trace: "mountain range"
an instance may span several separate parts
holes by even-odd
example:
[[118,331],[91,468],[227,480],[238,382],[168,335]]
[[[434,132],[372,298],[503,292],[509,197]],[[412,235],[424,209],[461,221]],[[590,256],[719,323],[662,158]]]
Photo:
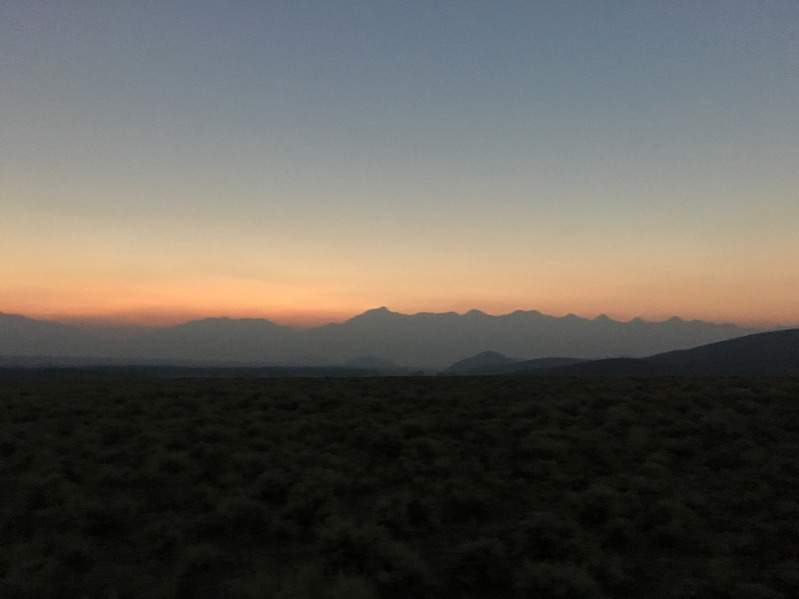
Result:
[[500,355],[531,361],[564,356],[567,362],[541,363],[537,367],[568,366],[570,361],[609,358],[642,358],[665,352],[680,350],[761,332],[757,329],[676,318],[653,323],[639,319],[623,323],[603,315],[590,320],[572,314],[558,318],[532,310],[493,316],[480,311],[435,313],[401,314],[383,307],[365,312],[346,321],[305,329],[283,326],[265,319],[208,318],[156,329],[146,329],[110,338],[76,325],[33,319],[21,315],[0,313],[0,354],[7,364],[15,355],[59,362],[90,358],[95,363],[154,363],[271,366],[344,366],[386,369],[392,366],[437,371],[490,349]]

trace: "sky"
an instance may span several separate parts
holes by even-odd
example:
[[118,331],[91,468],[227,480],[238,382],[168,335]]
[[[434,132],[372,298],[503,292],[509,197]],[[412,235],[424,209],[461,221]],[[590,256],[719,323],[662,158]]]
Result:
[[380,305],[402,313],[481,310],[495,314],[534,309],[552,315],[660,320],[673,316],[760,326],[799,325],[799,3],[786,1],[381,1],[161,2],[4,0],[0,13],[0,311],[66,321],[160,325],[209,316],[262,317],[297,327],[339,321]]

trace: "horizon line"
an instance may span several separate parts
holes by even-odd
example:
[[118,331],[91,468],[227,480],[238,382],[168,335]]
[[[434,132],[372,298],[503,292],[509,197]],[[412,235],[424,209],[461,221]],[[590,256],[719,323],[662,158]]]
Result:
[[[370,308],[348,316],[342,315],[338,318],[330,320],[304,317],[285,318],[242,314],[233,316],[229,315],[176,314],[171,317],[167,314],[147,314],[151,319],[143,318],[143,313],[87,314],[72,315],[68,314],[51,314],[33,315],[17,312],[6,312],[0,309],[0,315],[19,316],[33,320],[46,321],[84,328],[101,329],[159,329],[182,325],[205,320],[230,320],[234,321],[253,320],[263,321],[289,328],[300,330],[317,328],[334,324],[341,324],[371,312],[384,312],[401,316],[412,317],[426,315],[454,315],[460,317],[475,313],[494,318],[506,317],[518,313],[534,313],[551,318],[567,318],[572,317],[589,321],[604,320],[624,324],[628,324],[637,321],[653,324],[664,323],[675,320],[686,322],[701,322],[718,325],[729,325],[753,329],[768,330],[799,327],[799,322],[793,324],[781,322],[713,320],[701,318],[687,318],[676,314],[651,320],[639,315],[626,320],[613,317],[604,312],[591,316],[582,316],[572,312],[560,315],[544,313],[537,309],[527,309],[519,308],[506,312],[494,313],[473,307],[460,313],[456,310],[407,312],[395,311],[383,305],[376,308]],[[154,322],[151,316],[156,316]]]

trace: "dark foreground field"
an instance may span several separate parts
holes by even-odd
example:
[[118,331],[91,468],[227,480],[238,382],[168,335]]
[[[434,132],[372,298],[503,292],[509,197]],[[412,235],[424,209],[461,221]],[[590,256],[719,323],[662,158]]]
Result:
[[0,597],[366,598],[371,597],[690,597],[793,598],[799,593],[799,379],[483,378],[243,379],[0,381]]

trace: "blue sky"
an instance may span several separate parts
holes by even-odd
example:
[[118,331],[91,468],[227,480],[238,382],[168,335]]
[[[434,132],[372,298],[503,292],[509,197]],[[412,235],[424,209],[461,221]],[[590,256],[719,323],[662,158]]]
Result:
[[764,324],[799,324],[799,244],[795,223],[799,222],[799,5],[789,2],[169,2],[5,2],[0,9],[0,211],[0,311],[47,317],[166,322],[207,315],[262,316],[285,322],[318,322],[339,319],[382,304],[404,312],[481,309],[495,314],[519,308],[590,316],[604,312],[620,319],[682,317]]

